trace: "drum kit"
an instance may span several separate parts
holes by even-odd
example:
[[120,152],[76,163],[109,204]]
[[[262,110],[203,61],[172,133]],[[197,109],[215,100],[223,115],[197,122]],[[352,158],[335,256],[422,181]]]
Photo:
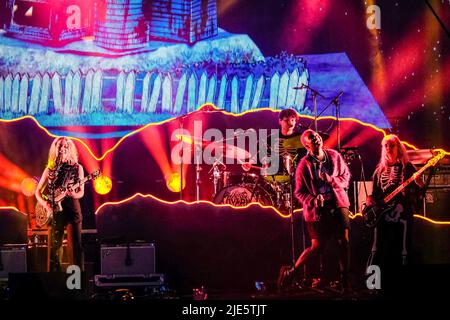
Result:
[[[298,157],[293,157],[291,153],[286,152],[281,154],[281,157],[283,169],[278,171],[283,174],[269,175],[265,174],[265,167],[255,165],[250,162],[251,154],[246,150],[228,143],[224,140],[214,141],[205,141],[200,138],[191,138],[177,137],[188,143],[196,143],[203,148],[207,146],[220,149],[222,158],[214,161],[208,173],[209,179],[213,185],[213,193],[211,197],[211,201],[217,204],[227,204],[238,207],[245,206],[253,202],[257,202],[265,206],[271,206],[284,213],[290,212],[292,203],[296,204],[296,201],[292,201],[292,195],[291,184],[293,180],[292,176],[295,172],[295,168]],[[240,163],[240,169],[231,171],[223,161],[224,157]],[[289,150],[295,150],[302,148],[299,137],[296,137],[295,142],[289,141]]]

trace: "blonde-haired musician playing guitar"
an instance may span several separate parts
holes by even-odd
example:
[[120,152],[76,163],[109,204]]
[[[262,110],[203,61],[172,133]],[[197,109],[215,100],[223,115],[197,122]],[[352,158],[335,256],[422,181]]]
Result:
[[[411,186],[402,192],[396,195],[385,207],[382,215],[380,214],[376,225],[371,253],[369,258],[368,265],[393,266],[403,265],[407,263],[410,231],[412,220],[412,201],[408,201],[409,194],[412,190]],[[396,135],[391,134],[385,136],[381,144],[382,147],[380,160],[375,170],[373,177],[373,194],[367,198],[367,206],[376,206],[378,202],[391,193],[405,181],[414,174],[416,170],[413,165],[409,162],[406,150],[400,140]],[[415,184],[421,188],[424,184],[417,177]]]
[[[82,198],[84,194],[84,184],[78,184],[78,188],[72,190],[70,185],[74,185],[84,177],[83,167],[78,162],[78,155],[76,147],[73,141],[65,137],[57,137],[52,143],[49,150],[48,163],[39,182],[35,195],[39,204],[52,216],[51,222],[50,261],[50,271],[61,271],[62,243],[64,234],[64,228],[67,228],[68,250],[68,259],[70,265],[76,264],[83,270],[83,250],[81,242],[82,214],[80,204],[78,199]],[[56,201],[51,201],[55,194],[61,192],[65,193],[63,199],[60,203],[53,203]],[[46,189],[43,194],[42,189]]]

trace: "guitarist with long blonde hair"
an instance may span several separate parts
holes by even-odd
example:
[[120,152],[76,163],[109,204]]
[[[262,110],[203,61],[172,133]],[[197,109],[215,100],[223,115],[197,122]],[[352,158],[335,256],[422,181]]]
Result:
[[[75,191],[70,187],[84,178],[84,171],[82,166],[78,162],[78,153],[75,145],[73,141],[65,137],[57,137],[52,143],[49,151],[48,162],[37,187],[35,195],[39,204],[43,206],[47,212],[52,214],[51,226],[50,257],[50,271],[61,271],[62,245],[65,227],[67,229],[68,251],[68,259],[70,265],[78,265],[83,271],[83,250],[81,240],[82,214],[79,199],[83,197],[84,193],[84,184],[79,184]],[[56,192],[63,193],[63,200],[58,203],[52,200]]]
[[[409,251],[409,246],[413,216],[413,203],[411,195],[413,191],[419,187],[423,187],[423,182],[417,177],[415,181],[398,194],[387,204],[374,229],[374,238],[368,265],[391,266],[398,266],[407,264]],[[408,160],[408,156],[405,148],[398,137],[394,134],[390,134],[385,136],[381,143],[381,157],[373,176],[373,194],[367,198],[367,206],[374,206],[391,193],[405,181],[411,177],[416,171],[415,167]]]

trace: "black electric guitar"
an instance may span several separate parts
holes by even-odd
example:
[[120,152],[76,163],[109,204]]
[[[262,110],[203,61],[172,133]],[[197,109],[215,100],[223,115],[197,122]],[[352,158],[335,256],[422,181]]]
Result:
[[375,227],[378,223],[385,213],[392,209],[395,204],[391,203],[392,199],[401,192],[413,181],[424,172],[427,168],[434,166],[445,156],[445,152],[439,150],[439,153],[428,161],[426,165],[425,165],[400,185],[393,191],[388,195],[374,205],[370,206],[365,206],[362,211],[363,220],[366,226],[371,227]]
[[46,207],[37,202],[35,209],[36,221],[36,225],[40,228],[45,226],[49,224],[52,219],[54,214],[62,211],[62,207],[61,203],[66,196],[67,191],[71,191],[75,190],[87,182],[91,180],[97,179],[100,174],[100,170],[96,170],[91,174],[76,182],[67,187],[61,187],[56,189],[53,194],[44,194],[43,197],[48,202],[55,205],[50,212]]

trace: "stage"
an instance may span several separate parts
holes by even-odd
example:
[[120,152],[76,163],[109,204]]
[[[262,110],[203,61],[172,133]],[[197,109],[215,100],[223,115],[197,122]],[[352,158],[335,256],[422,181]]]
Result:
[[[442,298],[437,292],[450,286],[450,192],[449,85],[445,80],[450,74],[448,29],[450,4],[438,1],[373,1],[349,3],[345,1],[117,0],[0,0],[0,301],[9,303],[43,300],[66,302],[151,305],[160,302],[176,316],[236,317],[278,314],[285,301],[289,309],[296,303],[345,307],[353,303],[372,307],[400,300],[430,300]],[[217,308],[198,308],[200,299],[216,303]]]

